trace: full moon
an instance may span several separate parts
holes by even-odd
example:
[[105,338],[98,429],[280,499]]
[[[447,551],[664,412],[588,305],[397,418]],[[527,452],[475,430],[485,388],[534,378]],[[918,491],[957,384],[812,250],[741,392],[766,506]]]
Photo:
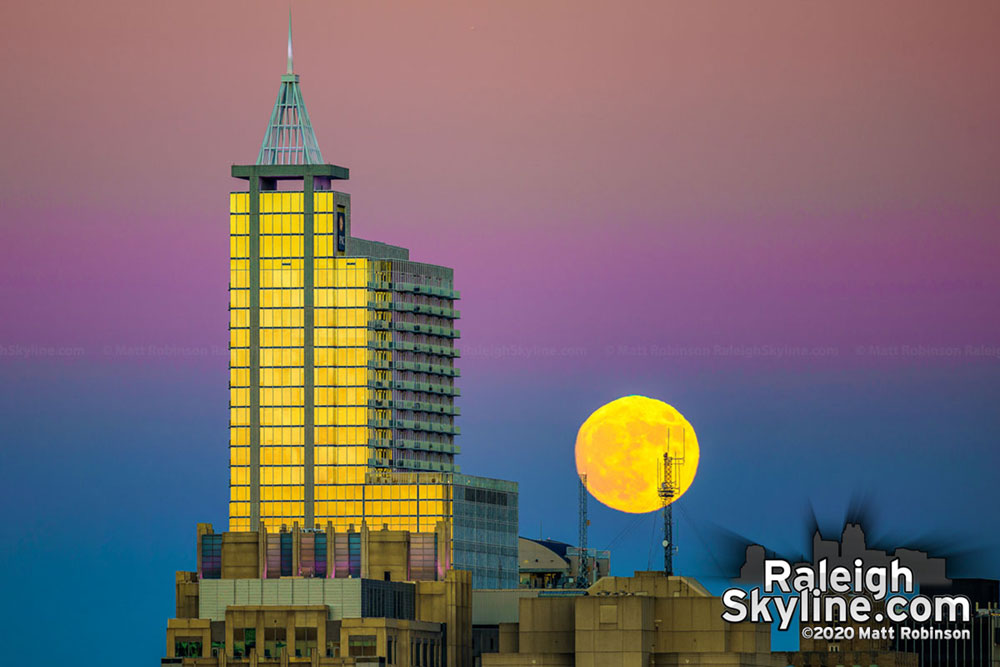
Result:
[[578,474],[586,476],[586,487],[597,500],[611,508],[630,513],[646,513],[663,507],[657,490],[663,473],[663,455],[668,452],[679,461],[673,469],[678,490],[673,500],[680,498],[690,486],[696,474],[699,458],[699,447],[693,427],[675,408],[661,401],[641,396],[628,396],[613,401],[597,409],[580,427],[576,440],[575,455]]

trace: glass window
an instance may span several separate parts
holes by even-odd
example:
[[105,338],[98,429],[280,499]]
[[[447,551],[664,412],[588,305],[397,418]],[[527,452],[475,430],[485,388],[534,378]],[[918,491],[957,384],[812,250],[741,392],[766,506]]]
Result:
[[349,650],[348,655],[354,657],[376,656],[376,635],[351,635],[348,640],[348,644]]
[[175,641],[175,656],[180,657],[202,657],[202,643],[199,638],[185,637],[178,637]]

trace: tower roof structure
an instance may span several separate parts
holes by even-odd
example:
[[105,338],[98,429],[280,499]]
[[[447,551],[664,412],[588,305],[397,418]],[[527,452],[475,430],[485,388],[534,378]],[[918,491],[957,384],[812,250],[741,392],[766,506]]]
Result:
[[289,13],[287,64],[286,72],[281,79],[281,84],[261,146],[256,163],[258,165],[298,165],[325,164],[303,99],[298,75],[294,73],[292,43],[291,14]]

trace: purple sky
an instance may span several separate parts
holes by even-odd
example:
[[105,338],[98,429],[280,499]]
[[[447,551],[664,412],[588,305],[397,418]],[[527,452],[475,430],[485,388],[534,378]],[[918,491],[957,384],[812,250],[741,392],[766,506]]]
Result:
[[[453,265],[464,293],[466,343],[624,344],[717,342],[726,344],[995,343],[1000,312],[985,306],[1000,285],[993,263],[1000,241],[997,224],[1000,67],[995,44],[1000,8],[987,1],[942,11],[933,3],[753,3],[545,3],[297,3],[296,64],[325,157],[353,169],[354,227],[361,235],[409,245],[415,258]],[[284,65],[284,5],[236,3],[107,3],[78,10],[42,1],[9,8],[5,80],[19,102],[5,105],[3,290],[10,317],[0,325],[2,341],[99,344],[112,340],[207,345],[219,343],[225,285],[222,252],[229,163],[253,161]]]
[[[696,572],[706,553],[685,525],[714,525],[800,549],[798,507],[811,500],[821,513],[838,514],[857,488],[873,491],[894,535],[915,536],[949,528],[966,547],[1000,532],[995,506],[969,511],[995,488],[1000,391],[1000,132],[1000,5],[989,1],[948,4],[929,2],[455,2],[294,2],[295,65],[324,157],[352,169],[353,229],[357,235],[411,247],[413,259],[454,266],[462,299],[463,468],[522,482],[522,532],[575,540],[572,445],[578,425],[600,404],[625,394],[644,393],[677,406],[699,433],[704,458],[680,523],[682,565]],[[155,587],[133,622],[150,660],[161,650],[163,619],[172,611],[173,569],[193,568],[194,522],[224,523],[226,490],[227,192],[242,185],[229,177],[229,164],[253,161],[284,69],[286,4],[258,2],[72,3],[38,2],[4,6],[3,77],[0,245],[0,423],[5,424],[2,500],[21,507],[4,538],[5,567],[43,578],[62,557],[53,530],[76,539],[79,568],[145,577]],[[646,566],[650,534],[628,534],[615,561],[619,573]],[[594,507],[593,544],[603,547],[627,526],[629,517]],[[1000,576],[997,544],[989,542],[990,566],[973,574]],[[933,494],[916,493],[908,480],[931,478],[939,485]],[[70,346],[73,354],[48,358],[47,346]]]

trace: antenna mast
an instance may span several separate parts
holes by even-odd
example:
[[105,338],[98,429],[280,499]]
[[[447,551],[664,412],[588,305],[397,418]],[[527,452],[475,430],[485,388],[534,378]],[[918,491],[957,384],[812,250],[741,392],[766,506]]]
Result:
[[673,537],[672,505],[679,492],[679,470],[684,461],[684,447],[686,439],[686,429],[682,427],[682,439],[680,456],[673,455],[670,440],[670,427],[667,431],[667,450],[663,456],[658,493],[662,503],[663,525],[664,570],[665,576],[673,576],[673,555],[676,550]]
[[291,10],[289,7],[288,37],[287,54],[287,68],[286,73],[290,75],[294,73],[293,62],[292,35],[292,27]]
[[588,515],[588,503],[589,493],[586,485],[587,475],[584,473],[580,475],[579,488],[579,547],[577,585],[581,588],[588,587],[590,583],[590,570],[587,547],[589,522]]

